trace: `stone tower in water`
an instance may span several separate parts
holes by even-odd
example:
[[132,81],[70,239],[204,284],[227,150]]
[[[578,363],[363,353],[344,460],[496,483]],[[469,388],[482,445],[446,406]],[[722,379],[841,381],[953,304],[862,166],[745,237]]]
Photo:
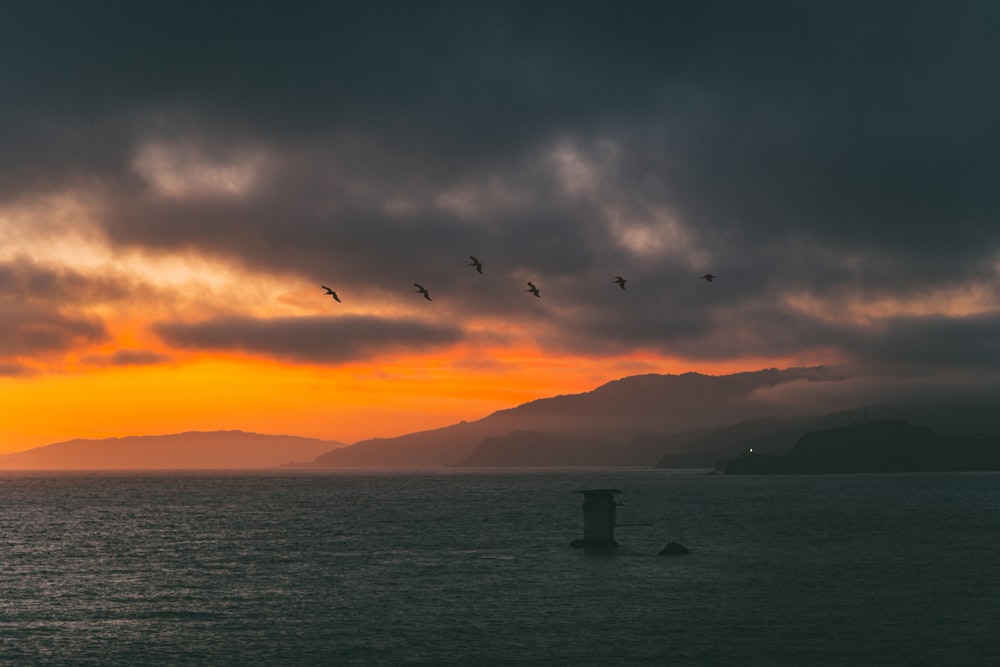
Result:
[[583,539],[575,540],[571,543],[572,547],[580,548],[587,547],[619,547],[614,538],[614,531],[616,520],[616,506],[615,495],[622,492],[616,489],[592,489],[575,491],[584,495],[584,500],[582,507],[584,514],[584,534]]

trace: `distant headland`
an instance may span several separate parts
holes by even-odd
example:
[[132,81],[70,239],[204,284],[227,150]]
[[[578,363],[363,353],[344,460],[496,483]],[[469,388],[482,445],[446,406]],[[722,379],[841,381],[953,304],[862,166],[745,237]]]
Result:
[[942,435],[928,428],[914,426],[907,422],[886,420],[859,423],[804,434],[786,455],[745,453],[725,465],[725,474],[802,474],[989,471],[1000,470],[1000,438],[981,435]]

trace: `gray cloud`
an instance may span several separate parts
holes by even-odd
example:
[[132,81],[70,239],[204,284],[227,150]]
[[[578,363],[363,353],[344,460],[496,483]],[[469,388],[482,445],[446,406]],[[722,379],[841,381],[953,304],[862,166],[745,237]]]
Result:
[[463,333],[457,328],[411,320],[353,316],[339,317],[308,317],[257,319],[242,317],[229,317],[190,323],[159,322],[153,328],[167,343],[182,348],[245,352],[300,362],[339,363],[369,359],[380,353],[405,350],[421,352],[460,341]]
[[22,364],[16,362],[0,361],[0,377],[15,377],[32,375],[33,371],[28,367]]
[[[1000,60],[1000,7],[970,0],[956,6],[930,2],[845,3],[841,2],[427,3],[306,3],[291,11],[276,6],[217,3],[195,6],[121,3],[43,8],[18,2],[0,29],[0,74],[12,103],[0,111],[0,197],[97,183],[109,196],[99,222],[110,243],[160,252],[190,251],[329,284],[351,299],[406,298],[415,279],[431,288],[437,308],[453,317],[500,317],[538,327],[549,347],[612,354],[636,345],[706,360],[840,348],[846,356],[968,365],[969,356],[995,364],[994,350],[979,343],[950,354],[944,344],[990,328],[989,320],[890,321],[880,330],[830,322],[785,306],[789,290],[825,299],[852,295],[915,300],[928,290],[997,283],[1000,135],[995,129],[1000,90],[991,64]],[[370,353],[411,329],[399,322],[345,321],[343,352],[326,351],[320,322],[223,320],[190,325],[159,324],[157,331],[173,344],[239,348],[299,359],[336,361]],[[200,163],[220,180],[219,190],[165,192],[141,157],[151,145],[166,150],[168,176],[181,179]],[[486,262],[486,276],[475,275],[464,263],[471,252]],[[669,213],[687,236],[649,223]],[[445,326],[423,342],[456,340],[456,330]],[[522,293],[527,278],[544,290],[541,302]],[[631,280],[624,295],[609,282],[619,272]],[[707,269],[721,276],[712,287],[697,279]],[[245,176],[248,186],[234,195],[223,190]],[[628,224],[648,227],[627,244]],[[640,253],[642,244],[663,244],[660,252]]]
[[1000,312],[960,317],[928,316],[912,316],[891,318],[882,329],[856,336],[851,347],[857,358],[873,365],[895,365],[919,369],[948,368],[975,372],[988,369],[1000,369]]
[[151,350],[137,349],[119,349],[108,355],[88,355],[84,359],[87,363],[102,366],[131,366],[154,365],[170,362],[171,357]]
[[103,323],[95,319],[67,315],[13,299],[0,297],[0,361],[13,364],[16,358],[42,356],[67,350],[77,343],[95,344],[108,340],[108,335]]
[[0,261],[0,297],[15,298],[20,301],[44,304],[51,308],[112,302],[126,300],[146,288],[135,284],[127,276],[101,275],[80,272],[69,268],[39,263],[27,256],[23,255],[6,262]]
[[62,267],[41,264],[26,256],[20,256],[6,262],[0,262],[0,362],[4,367],[0,374],[19,375],[29,372],[18,359],[46,360],[52,355],[68,351],[79,345],[85,346],[103,343],[111,338],[102,318],[86,314],[86,306],[126,300],[141,289],[125,279],[112,276],[93,276]]

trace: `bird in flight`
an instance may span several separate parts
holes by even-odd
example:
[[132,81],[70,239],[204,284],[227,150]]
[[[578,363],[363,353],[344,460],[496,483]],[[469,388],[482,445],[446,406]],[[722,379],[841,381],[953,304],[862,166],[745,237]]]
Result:
[[416,288],[416,292],[422,294],[428,301],[432,300],[429,294],[428,290],[418,283],[413,283]]
[[341,300],[335,291],[325,285],[321,285],[322,288],[326,290],[326,294],[330,295],[336,302],[341,302]]
[[626,288],[625,284],[627,280],[620,276],[616,276],[614,281],[613,282],[619,285],[622,290],[626,290]]
[[474,267],[478,273],[483,274],[483,266],[481,262],[474,256],[470,256],[471,261],[469,265]]
[[530,281],[527,281],[528,289],[524,291],[532,293],[535,296],[540,298],[540,293],[537,287]]
[[709,273],[704,275],[703,274],[702,278],[711,283],[717,277],[712,274]]

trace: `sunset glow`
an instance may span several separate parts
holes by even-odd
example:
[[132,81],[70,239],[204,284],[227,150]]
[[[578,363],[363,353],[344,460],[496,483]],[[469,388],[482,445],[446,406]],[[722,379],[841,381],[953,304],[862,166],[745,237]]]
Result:
[[271,0],[2,0],[0,16],[0,571],[1,665],[692,665],[717,667],[997,664],[1000,461],[1000,3],[986,0]]
[[[732,6],[734,34],[694,22],[678,41],[662,38],[698,10],[681,5],[621,13],[589,6],[558,20],[505,6],[414,8],[405,21],[349,3],[285,16],[277,7],[247,10],[245,32],[216,9],[195,20],[162,8],[124,21],[112,6],[23,14],[34,29],[12,34],[3,70],[15,103],[4,110],[0,177],[0,453],[71,438],[236,429],[354,441],[441,427],[548,396],[587,391],[630,374],[698,372],[720,374],[771,367],[836,365],[846,377],[887,387],[914,376],[995,383],[1000,309],[1000,227],[996,226],[994,97],[979,72],[987,42],[951,40],[968,27],[960,12],[927,23],[954,27],[891,43],[839,28],[834,13],[814,23],[793,12],[771,23],[752,9]],[[758,49],[765,32],[775,51]]]

